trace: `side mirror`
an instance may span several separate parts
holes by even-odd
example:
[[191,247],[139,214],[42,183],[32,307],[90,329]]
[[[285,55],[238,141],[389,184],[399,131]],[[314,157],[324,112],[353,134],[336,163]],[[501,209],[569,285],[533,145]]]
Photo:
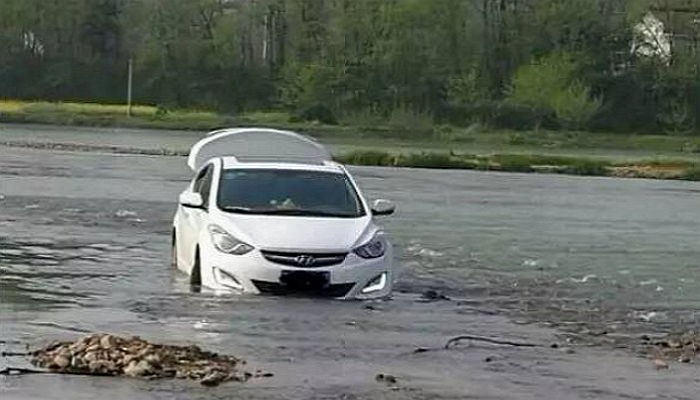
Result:
[[179,197],[179,202],[183,207],[192,208],[204,208],[204,202],[200,194],[195,192],[187,191],[181,193]]
[[371,211],[374,216],[384,216],[394,214],[396,207],[394,203],[388,200],[379,199],[374,201],[371,207]]

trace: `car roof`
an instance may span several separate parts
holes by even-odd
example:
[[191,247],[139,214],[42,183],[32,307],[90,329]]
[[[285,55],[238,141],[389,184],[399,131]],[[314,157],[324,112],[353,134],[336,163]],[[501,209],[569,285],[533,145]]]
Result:
[[332,161],[316,162],[302,162],[293,159],[287,160],[281,160],[277,158],[275,160],[255,159],[242,159],[231,156],[221,157],[223,169],[268,169],[291,170],[301,170],[325,172],[336,173],[345,173],[345,169],[339,164]]

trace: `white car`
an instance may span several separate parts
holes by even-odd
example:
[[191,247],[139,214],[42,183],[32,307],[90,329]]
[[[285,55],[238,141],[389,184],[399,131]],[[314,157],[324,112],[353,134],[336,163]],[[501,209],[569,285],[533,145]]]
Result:
[[217,130],[193,146],[187,163],[196,174],[189,187],[180,195],[178,208],[174,218],[172,237],[174,266],[189,275],[192,285],[218,290],[248,293],[297,293],[335,298],[360,299],[384,297],[390,294],[394,279],[392,247],[382,229],[375,224],[374,217],[394,213],[394,205],[386,200],[377,200],[370,206],[362,195],[357,185],[344,166],[332,161],[328,150],[311,139],[292,132],[258,128]]

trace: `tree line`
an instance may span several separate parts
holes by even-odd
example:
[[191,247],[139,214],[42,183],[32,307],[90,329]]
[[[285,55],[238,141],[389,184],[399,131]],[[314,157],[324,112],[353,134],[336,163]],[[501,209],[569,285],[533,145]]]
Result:
[[537,128],[679,133],[700,132],[700,0],[3,0],[0,4],[0,98],[124,102],[128,59],[134,59],[134,100],[167,108],[188,107],[212,109],[227,113],[261,110],[285,110],[305,119],[317,119],[327,123],[405,118],[464,126],[479,124],[500,128],[527,129]]

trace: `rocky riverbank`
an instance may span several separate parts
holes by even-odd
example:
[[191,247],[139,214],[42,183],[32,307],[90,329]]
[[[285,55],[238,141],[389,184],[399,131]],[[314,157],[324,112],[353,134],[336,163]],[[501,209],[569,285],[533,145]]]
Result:
[[31,362],[35,366],[59,373],[89,375],[124,376],[149,379],[172,378],[195,380],[206,386],[214,386],[227,381],[245,382],[252,377],[271,376],[271,374],[258,371],[254,373],[243,370],[244,361],[232,356],[222,355],[200,349],[198,346],[179,346],[154,344],[138,337],[125,338],[106,334],[95,334],[70,342],[56,342],[34,352]]

